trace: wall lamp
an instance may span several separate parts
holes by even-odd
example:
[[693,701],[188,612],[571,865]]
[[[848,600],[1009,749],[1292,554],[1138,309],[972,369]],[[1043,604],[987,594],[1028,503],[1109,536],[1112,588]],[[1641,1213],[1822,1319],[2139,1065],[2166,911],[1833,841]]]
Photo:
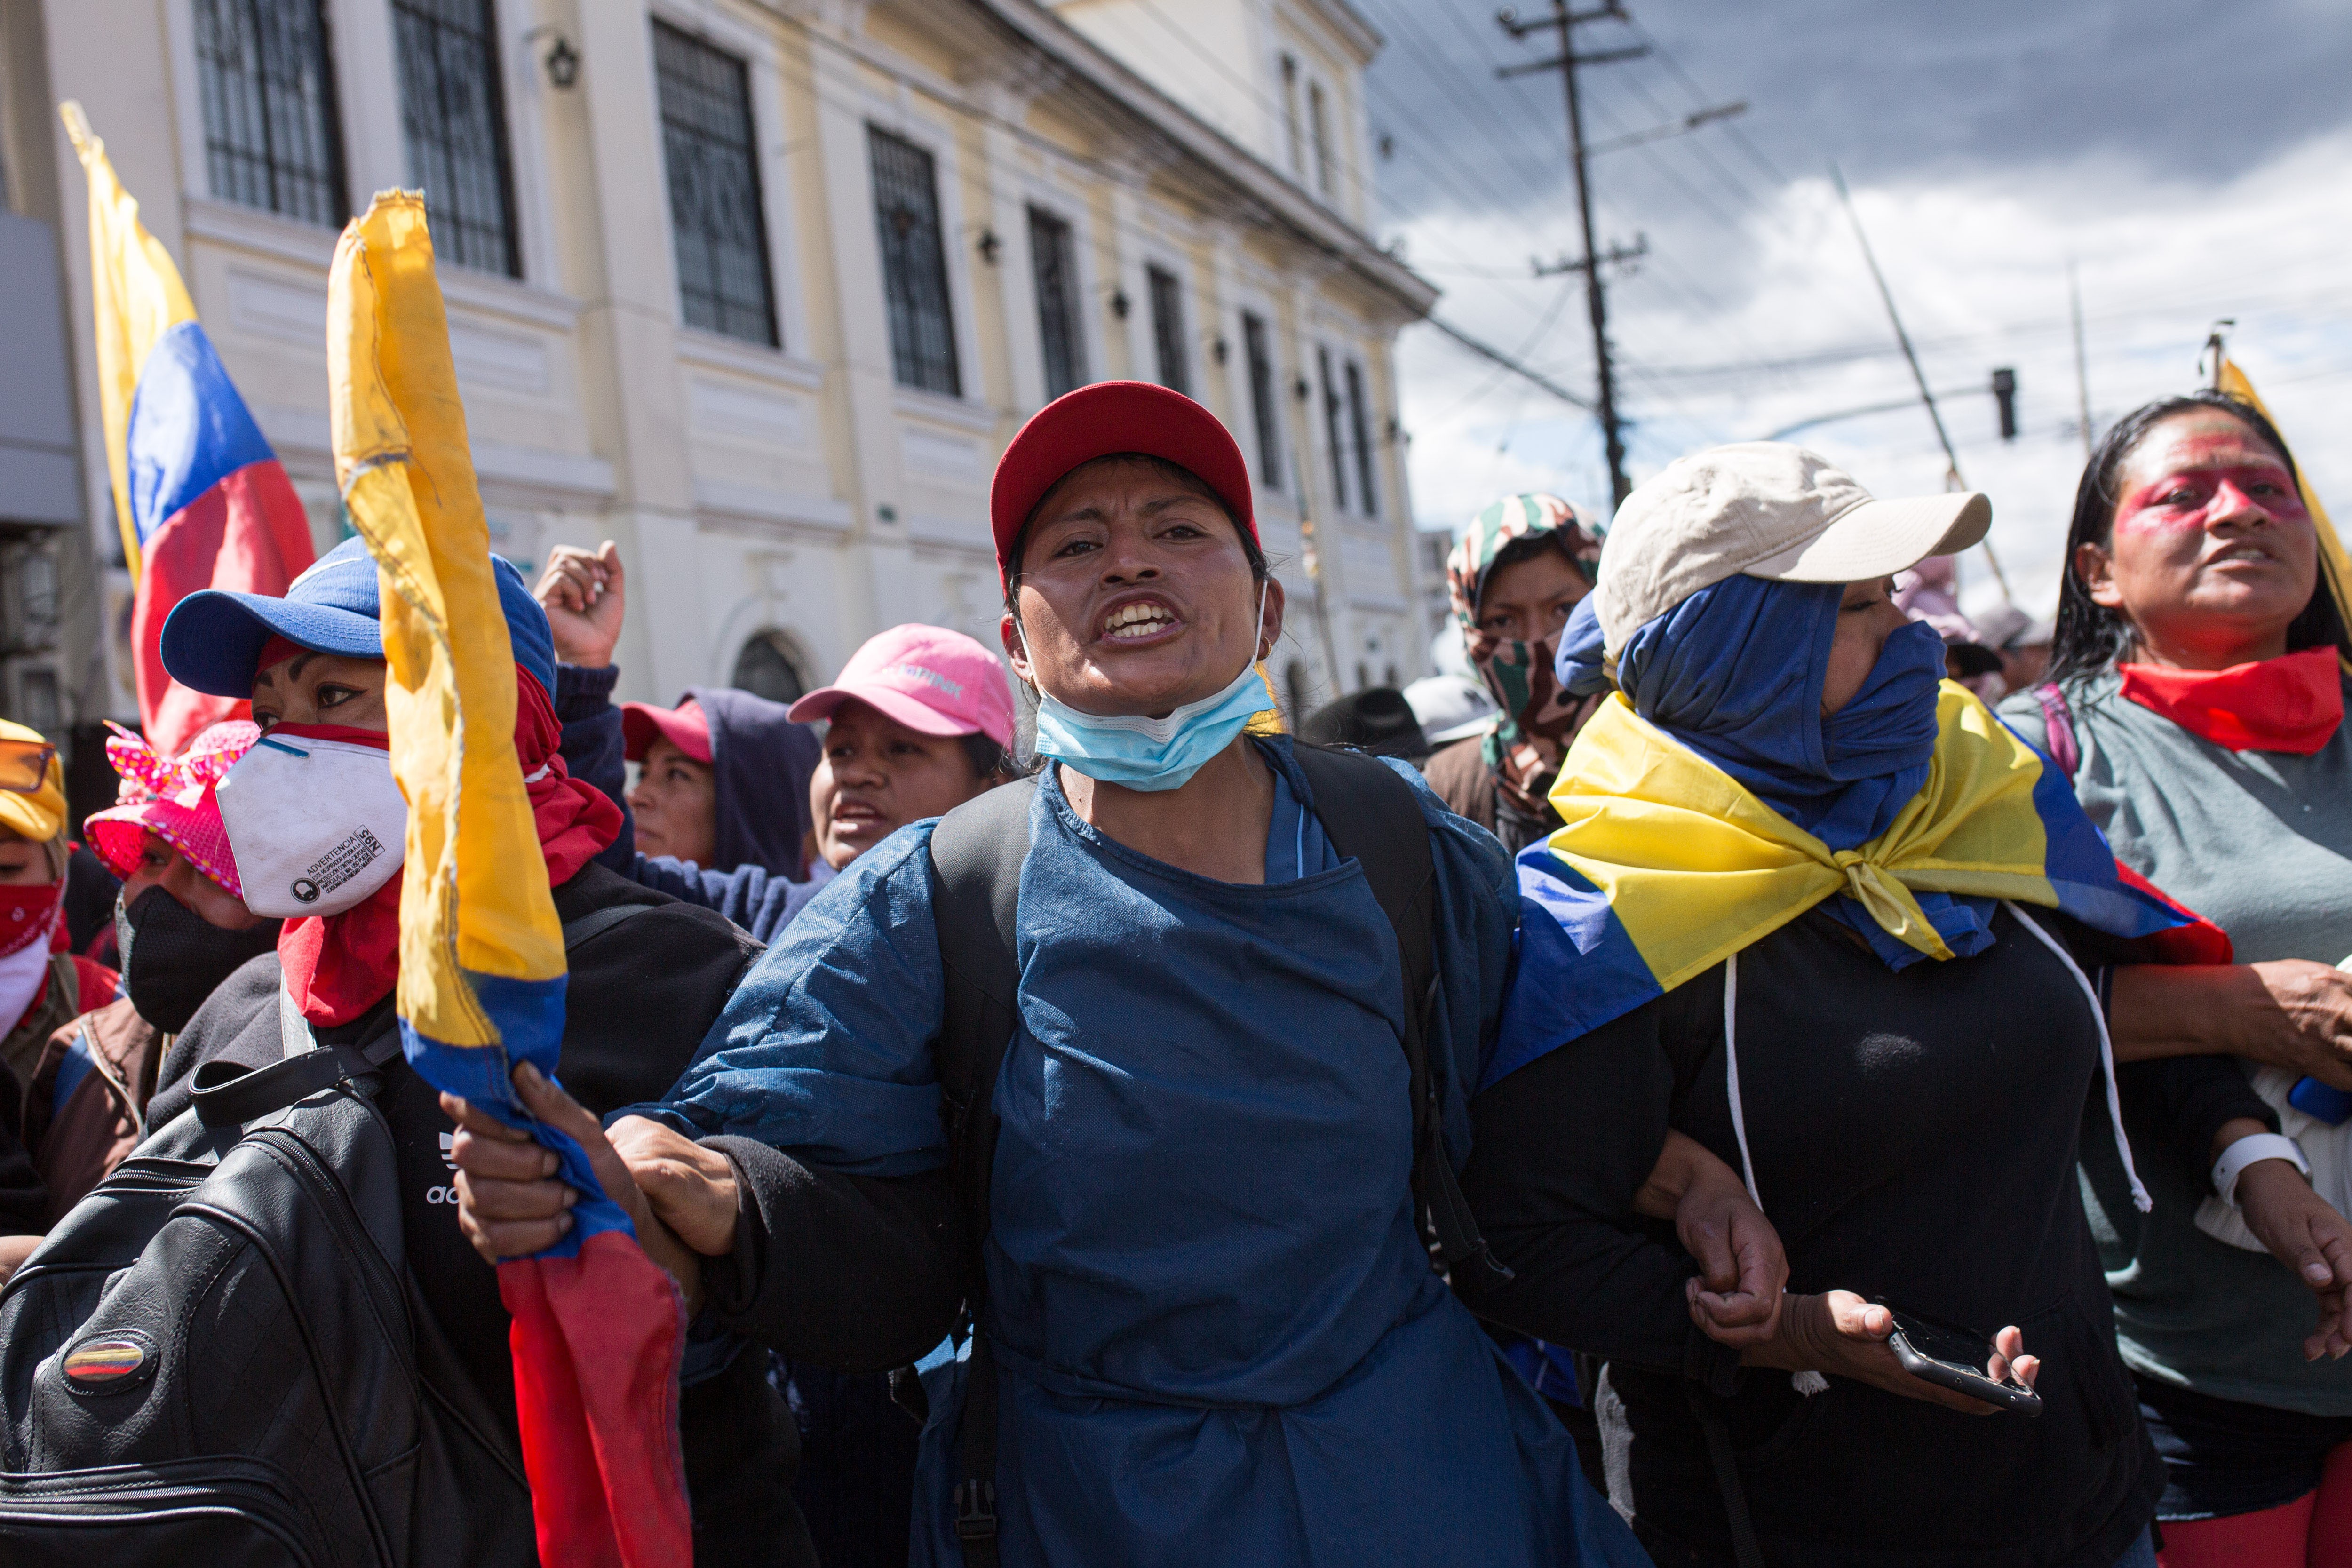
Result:
[[564,33],[552,25],[542,25],[528,31],[521,41],[527,46],[541,35],[552,35],[553,42],[546,53],[543,63],[551,84],[559,89],[570,89],[577,82],[582,57]]

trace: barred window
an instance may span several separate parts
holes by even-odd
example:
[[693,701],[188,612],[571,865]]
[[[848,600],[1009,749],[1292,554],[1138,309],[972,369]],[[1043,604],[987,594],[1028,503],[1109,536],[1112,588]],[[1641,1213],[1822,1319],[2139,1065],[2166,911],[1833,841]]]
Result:
[[1087,382],[1072,231],[1067,221],[1034,206],[1027,209],[1047,397],[1057,397]]
[[215,197],[323,226],[339,226],[349,214],[327,25],[321,0],[194,0],[194,12],[209,187]]
[[1349,507],[1349,496],[1346,453],[1342,440],[1341,420],[1342,400],[1337,389],[1330,353],[1327,348],[1318,348],[1318,353],[1326,430],[1326,442],[1329,457],[1335,509],[1344,510]]
[[1182,316],[1181,285],[1175,275],[1155,266],[1147,268],[1159,379],[1160,384],[1189,395],[1189,367]]
[[1259,461],[1259,483],[1271,489],[1278,489],[1282,483],[1279,414],[1275,384],[1275,373],[1267,323],[1256,314],[1244,312],[1242,320]]
[[869,150],[895,377],[898,384],[960,396],[961,380],[943,247],[934,161],[929,153],[899,137],[869,125]]
[[496,31],[495,0],[393,0],[403,94],[403,114],[411,178],[425,190],[436,256],[485,270],[520,277],[520,268],[514,235],[514,200]]
[[1345,368],[1349,423],[1354,447],[1360,509],[1367,516],[1378,515],[1378,489],[1375,484],[1375,456],[1370,440],[1369,413],[1362,369],[1359,363],[1349,360]]
[[654,22],[657,89],[683,319],[688,326],[770,346],[779,344],[746,64],[667,24]]

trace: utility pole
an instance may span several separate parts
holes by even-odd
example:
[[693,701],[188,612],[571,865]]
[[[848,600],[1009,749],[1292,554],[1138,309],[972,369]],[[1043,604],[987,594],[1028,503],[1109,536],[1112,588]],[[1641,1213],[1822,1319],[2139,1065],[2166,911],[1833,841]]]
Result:
[[2223,391],[2223,366],[2226,356],[2226,336],[2237,324],[2234,318],[2216,319],[2210,329],[2204,353],[2200,355],[2200,371],[2204,373],[2210,361],[2210,389],[2217,394]]
[[[1877,262],[1840,170],[1833,163],[1831,167],[1834,186],[1848,215],[1871,274],[1876,285],[1900,347],[1913,374],[1920,398],[1925,405],[1948,460],[1948,488],[1956,491],[1966,488],[1956,452],[1900,316],[1890,289]],[[2013,604],[2015,598],[1988,537],[1980,542],[2004,600]]]
[[2094,456],[2094,438],[2087,384],[2087,365],[2084,322],[2077,269],[2074,260],[2070,258],[2068,268],[2072,321],[2078,395],[2078,404],[2082,439],[2087,462]]
[[1511,6],[1497,12],[1497,24],[1516,40],[1545,28],[1556,32],[1562,50],[1556,58],[1499,68],[1496,75],[1504,78],[1558,68],[1564,81],[1571,163],[1577,191],[1584,248],[1582,261],[1564,263],[1551,271],[1581,270],[1585,275],[1588,310],[1594,344],[1598,382],[1597,414],[1601,425],[1614,504],[1622,504],[1630,493],[1612,355],[1608,339],[1605,294],[1601,268],[1622,255],[1601,256],[1596,241],[1578,77],[1579,67],[1612,63],[1642,57],[1649,51],[1646,45],[1579,54],[1573,30],[1579,24],[1603,19],[1630,20],[1618,0],[1607,0],[1596,10],[1571,13],[1566,0],[1551,0],[1551,16],[1522,20]]

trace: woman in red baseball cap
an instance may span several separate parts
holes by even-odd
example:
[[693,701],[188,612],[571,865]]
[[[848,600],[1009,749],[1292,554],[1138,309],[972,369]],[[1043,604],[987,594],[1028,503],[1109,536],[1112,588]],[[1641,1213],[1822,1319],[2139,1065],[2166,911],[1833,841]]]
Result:
[[[896,836],[846,868],[754,967],[667,1101],[615,1122],[614,1155],[591,1120],[551,1100],[541,1110],[588,1142],[616,1196],[691,1248],[687,1296],[716,1322],[793,1352],[827,1324],[857,1321],[866,1366],[915,1358],[971,1303],[977,1327],[961,1359],[931,1370],[911,1562],[1171,1563],[1363,1562],[1507,1565],[1646,1563],[1627,1530],[1583,1480],[1570,1438],[1432,1268],[1416,1180],[1450,1193],[1471,1080],[1499,1005],[1516,907],[1509,862],[1493,837],[1444,809],[1408,767],[1244,733],[1273,702],[1255,668],[1280,632],[1285,598],[1257,542],[1244,459],[1213,415],[1162,387],[1104,383],[1067,395],[1032,418],[999,464],[992,500],[1008,653],[1037,700],[1036,750],[1055,766]],[[561,1234],[553,1202],[532,1208],[536,1156],[467,1112],[466,1223],[486,1253],[516,1254]],[[972,909],[1000,931],[1003,1038],[955,997],[991,994]],[[1002,1042],[995,1078],[966,1074],[964,1046]],[[1452,1266],[1485,1266],[1456,1214]]]

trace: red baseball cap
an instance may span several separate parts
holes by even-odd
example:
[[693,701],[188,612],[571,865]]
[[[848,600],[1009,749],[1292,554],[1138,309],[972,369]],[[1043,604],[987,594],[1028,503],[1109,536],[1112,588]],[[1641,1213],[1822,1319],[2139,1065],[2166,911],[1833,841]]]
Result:
[[1083,386],[1048,404],[1027,421],[1008,445],[994,471],[991,500],[992,531],[1001,580],[1007,575],[1009,558],[1022,527],[1053,487],[1074,469],[1097,458],[1137,452],[1179,464],[1202,479],[1224,504],[1253,543],[1258,542],[1249,475],[1242,452],[1222,422],[1202,405],[1179,392],[1150,383],[1111,380]]
[[655,739],[666,739],[693,760],[709,764],[714,756],[709,721],[698,703],[689,698],[672,710],[647,703],[632,701],[621,704],[625,761],[641,762]]

